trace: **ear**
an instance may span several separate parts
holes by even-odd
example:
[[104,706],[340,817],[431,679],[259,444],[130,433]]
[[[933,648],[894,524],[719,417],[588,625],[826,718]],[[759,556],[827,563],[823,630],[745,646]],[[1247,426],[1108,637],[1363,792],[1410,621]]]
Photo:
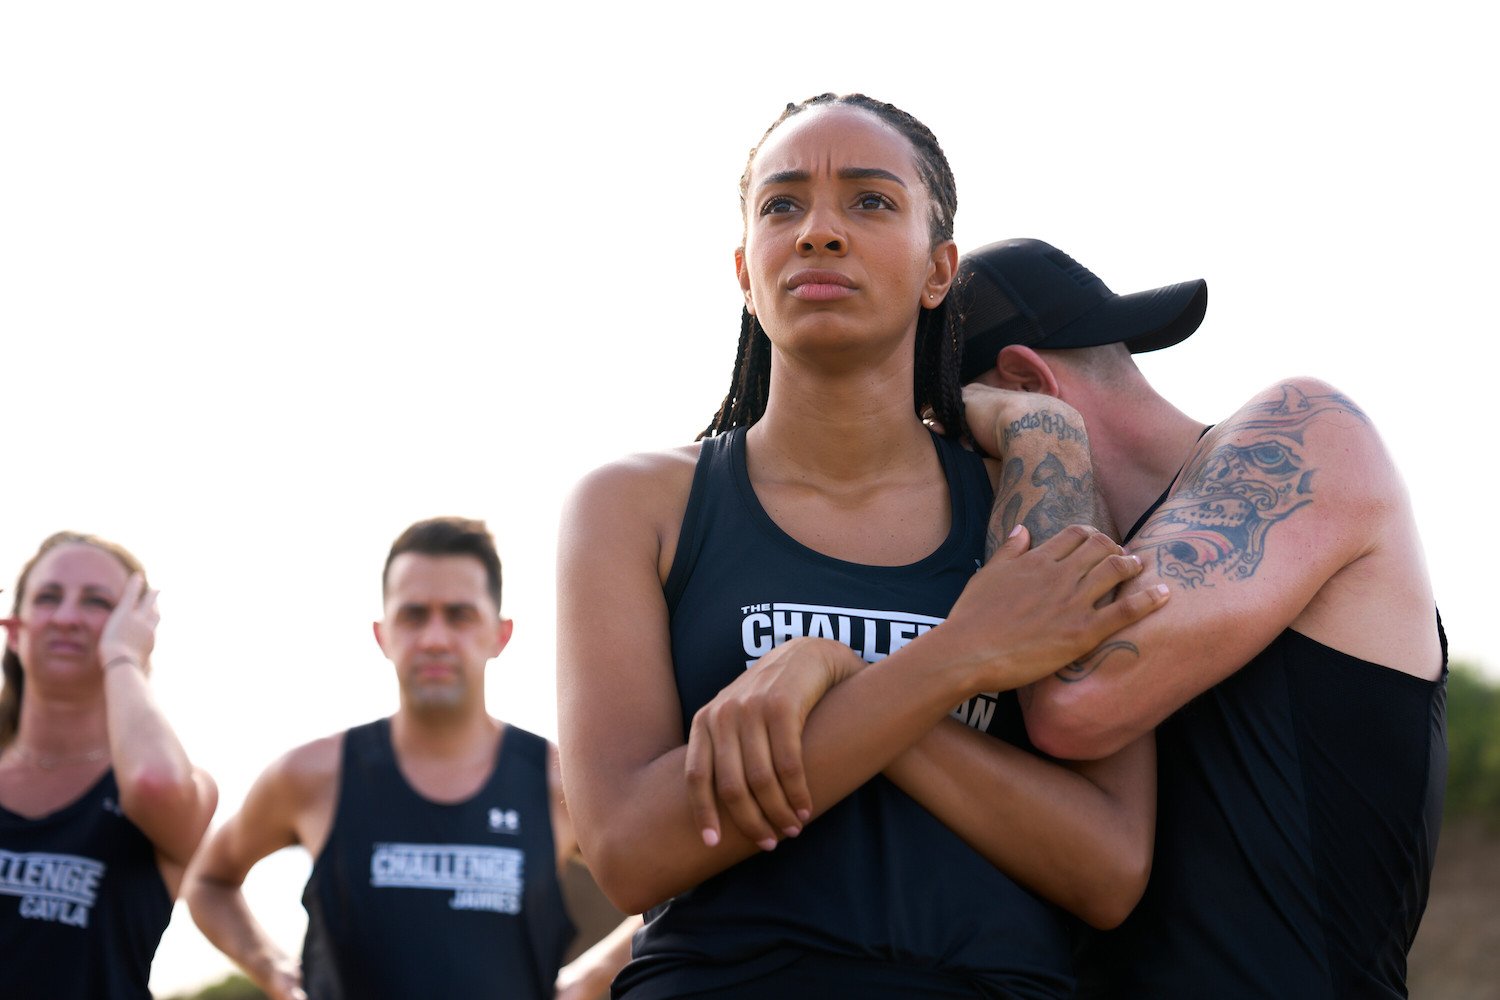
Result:
[[505,617],[500,617],[495,635],[496,641],[491,658],[498,656],[509,642],[513,631],[513,620]]
[[736,276],[742,291],[746,310],[753,316],[756,312],[751,292],[749,276],[745,261],[745,254],[744,247],[740,246],[734,252]]
[[383,633],[383,621],[377,620],[372,623],[372,630],[375,640],[383,653],[389,658],[389,654],[386,651],[386,645]]
[[999,352],[994,369],[997,381],[991,383],[1003,388],[1027,392],[1036,392],[1055,397],[1061,397],[1056,376],[1046,361],[1033,348],[1017,345],[1008,345]]
[[950,239],[939,244],[932,252],[928,277],[922,289],[921,307],[932,309],[943,302],[953,282],[957,269],[959,256],[956,244]]
[[18,644],[18,636],[20,629],[20,618],[6,618],[0,620],[0,626],[6,630],[6,649],[19,655]]

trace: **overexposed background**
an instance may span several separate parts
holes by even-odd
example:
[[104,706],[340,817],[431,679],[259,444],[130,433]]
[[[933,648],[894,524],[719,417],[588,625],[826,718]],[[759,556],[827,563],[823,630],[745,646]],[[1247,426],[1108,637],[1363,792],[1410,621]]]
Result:
[[[1016,235],[1050,240],[1123,292],[1204,276],[1212,287],[1208,320],[1192,340],[1141,364],[1191,415],[1213,421],[1265,384],[1294,373],[1323,375],[1360,402],[1381,428],[1412,490],[1455,654],[1500,669],[1487,536],[1499,478],[1479,437],[1490,430],[1497,212],[1494,104],[1500,76],[1475,4],[1149,2],[1136,4],[554,4],[260,2],[20,3],[0,8],[0,416],[5,428],[0,576],[6,589],[42,537],[62,527],[102,533],[136,550],[163,592],[157,691],[191,754],[218,777],[226,817],[263,765],[292,745],[390,711],[396,687],[370,636],[385,548],[410,520],[446,512],[487,518],[500,540],[515,639],[488,677],[492,711],[553,737],[553,558],[558,504],[577,477],[614,456],[686,442],[708,421],[728,385],[740,302],[730,259],[740,233],[736,185],[748,151],[784,104],[827,90],[861,90],[912,111],[942,139],[959,180],[961,249]],[[293,952],[300,946],[306,856],[291,851],[263,863],[249,883],[252,904]],[[173,993],[228,971],[180,907],[159,953],[153,987]]]

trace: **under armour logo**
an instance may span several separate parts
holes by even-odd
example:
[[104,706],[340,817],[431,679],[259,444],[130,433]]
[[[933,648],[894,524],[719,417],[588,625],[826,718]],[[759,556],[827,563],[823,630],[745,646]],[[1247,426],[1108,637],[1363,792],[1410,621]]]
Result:
[[490,808],[488,815],[489,826],[492,831],[497,832],[515,833],[519,832],[520,820],[519,814],[515,809],[503,810],[496,808]]

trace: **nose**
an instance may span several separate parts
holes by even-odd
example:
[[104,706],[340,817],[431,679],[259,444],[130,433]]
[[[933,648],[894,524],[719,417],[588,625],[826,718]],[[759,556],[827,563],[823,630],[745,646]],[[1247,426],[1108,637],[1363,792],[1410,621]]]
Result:
[[807,213],[804,224],[798,237],[798,253],[805,256],[821,253],[843,255],[847,249],[847,239],[838,223],[836,214],[828,209],[816,207]]
[[449,627],[441,615],[434,615],[426,622],[419,635],[420,646],[425,650],[440,650],[445,649],[451,644],[451,636]]
[[78,600],[69,598],[58,602],[50,618],[52,625],[63,627],[76,627],[83,623],[82,609]]

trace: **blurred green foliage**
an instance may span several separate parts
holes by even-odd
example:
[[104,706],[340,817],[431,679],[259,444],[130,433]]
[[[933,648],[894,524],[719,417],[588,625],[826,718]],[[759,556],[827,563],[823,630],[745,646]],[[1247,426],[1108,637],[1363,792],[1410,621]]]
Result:
[[206,987],[196,993],[177,995],[163,1000],[266,1000],[266,995],[252,983],[242,975],[234,974],[220,982]]
[[1494,826],[1500,827],[1500,685],[1489,679],[1474,665],[1455,661],[1451,666],[1447,687],[1448,780],[1445,803],[1445,817],[1477,817]]

